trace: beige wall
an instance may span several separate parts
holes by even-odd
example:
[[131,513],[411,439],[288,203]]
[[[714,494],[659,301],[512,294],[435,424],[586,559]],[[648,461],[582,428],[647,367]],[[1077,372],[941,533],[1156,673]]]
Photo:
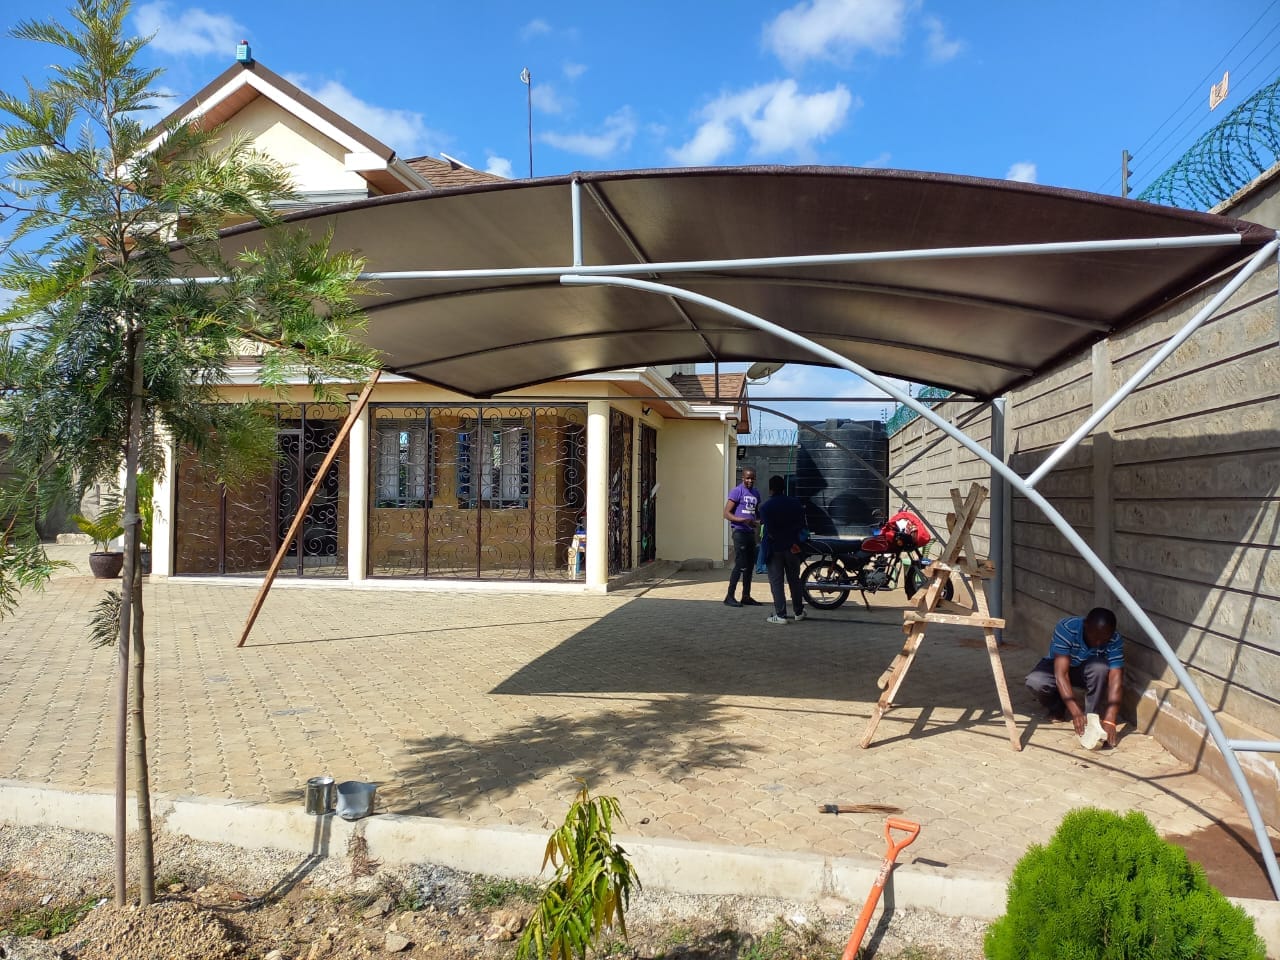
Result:
[[256,149],[278,161],[292,166],[296,189],[303,191],[367,190],[368,184],[359,174],[345,169],[346,148],[324,136],[307,124],[265,97],[260,96],[239,111],[229,125],[228,134],[243,133],[253,137]]
[[[1245,285],[1215,317],[1175,352],[1093,435],[1044,479],[1039,489],[1103,558],[1175,649],[1231,737],[1280,739],[1280,324],[1277,312],[1277,271],[1273,265]],[[1012,466],[1024,477],[1210,298],[1221,284],[1213,284],[1008,396],[1006,443]],[[1011,497],[1011,551],[1006,571],[1010,633],[1033,644],[1045,643],[1056,619],[1112,600],[1080,559],[1028,500]],[[1205,743],[1194,709],[1160,655],[1122,611],[1121,628],[1127,640],[1127,689],[1141,729],[1152,732],[1175,752],[1227,785],[1220,757]],[[934,520],[942,513],[936,491],[977,478],[987,483],[988,470],[949,440],[905,475],[913,497],[924,493]],[[1275,755],[1242,754],[1241,758],[1269,822],[1280,824]],[[1280,187],[1266,177],[1241,207],[1257,223],[1280,224]],[[917,420],[891,439],[891,466],[902,463],[933,433]],[[954,402],[939,407],[952,421],[962,408]],[[989,438],[989,421],[983,417],[976,434]]]
[[659,435],[657,476],[661,487],[657,499],[657,554],[660,559],[677,560],[704,558],[720,563],[724,560],[725,524],[722,513],[728,490],[725,479],[726,427],[718,421],[688,421],[668,420]]

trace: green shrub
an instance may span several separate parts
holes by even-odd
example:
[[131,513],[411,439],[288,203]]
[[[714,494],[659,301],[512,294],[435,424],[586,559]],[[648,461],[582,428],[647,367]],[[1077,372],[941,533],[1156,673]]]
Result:
[[1189,861],[1183,849],[1160,839],[1146,816],[1134,811],[1123,817],[1091,807],[1069,812],[1047,846],[1033,845],[1016,866],[1009,885],[1007,913],[990,927],[985,938],[985,956],[993,960],[1265,960],[1265,946],[1255,933],[1252,920],[1208,883],[1200,866]]

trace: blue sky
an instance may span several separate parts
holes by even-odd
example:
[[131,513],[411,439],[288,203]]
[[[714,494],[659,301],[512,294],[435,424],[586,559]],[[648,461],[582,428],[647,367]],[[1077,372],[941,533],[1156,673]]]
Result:
[[[131,25],[139,32],[157,34],[146,58],[167,70],[161,82],[181,102],[232,62],[236,40],[249,39],[256,57],[396,149],[401,156],[447,153],[479,168],[518,177],[529,173],[527,93],[532,89],[533,173],[540,176],[586,170],[753,163],[810,163],[931,170],[1116,193],[1122,148],[1133,154],[1131,186],[1136,194],[1229,109],[1280,74],[1280,0],[1013,3],[1002,0],[803,0],[796,2],[501,3],[439,3],[209,0],[198,4],[170,0],[135,4]],[[787,368],[754,394],[862,395],[867,391],[851,375]],[[0,40],[0,87],[9,91],[44,73],[47,51],[6,37]],[[61,16],[66,3],[23,0],[5,5],[0,21],[7,29],[20,17]],[[1229,99],[1212,114],[1208,109],[1209,86],[1231,70]],[[797,414],[822,417],[841,408],[809,406]],[[533,77],[530,89],[519,78],[526,66]],[[879,406],[852,413],[876,416]]]

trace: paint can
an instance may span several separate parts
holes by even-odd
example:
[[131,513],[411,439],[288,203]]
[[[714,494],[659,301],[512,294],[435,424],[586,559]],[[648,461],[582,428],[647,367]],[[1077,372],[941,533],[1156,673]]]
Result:
[[316,815],[323,815],[332,811],[334,806],[335,782],[331,776],[310,777],[306,783],[305,798],[305,810],[307,814]]
[[345,781],[337,786],[337,814],[345,820],[355,820],[370,815],[373,809],[376,789],[376,784],[355,781]]

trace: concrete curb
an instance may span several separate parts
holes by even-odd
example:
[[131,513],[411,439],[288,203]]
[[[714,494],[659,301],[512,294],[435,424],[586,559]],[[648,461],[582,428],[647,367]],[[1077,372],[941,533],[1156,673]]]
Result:
[[[345,855],[350,836],[363,835],[371,858],[387,864],[435,863],[473,874],[529,879],[542,860],[547,834],[506,826],[478,826],[426,817],[380,814],[349,823],[332,814],[315,818],[297,806],[195,798],[156,798],[153,805],[157,828],[199,841],[223,843],[248,849],[269,848],[309,856]],[[856,905],[863,902],[881,866],[878,858],[844,858],[619,835],[646,887],[694,895],[769,897],[808,903],[830,896]],[[1006,880],[906,862],[895,872],[886,896],[896,909],[926,909],[944,915],[992,920],[1005,912]],[[106,794],[76,792],[0,779],[0,819],[15,825],[65,828],[110,835],[114,828],[114,796]],[[1251,915],[1271,957],[1280,955],[1280,902],[1229,898]],[[131,830],[137,827],[132,799],[127,813]]]

